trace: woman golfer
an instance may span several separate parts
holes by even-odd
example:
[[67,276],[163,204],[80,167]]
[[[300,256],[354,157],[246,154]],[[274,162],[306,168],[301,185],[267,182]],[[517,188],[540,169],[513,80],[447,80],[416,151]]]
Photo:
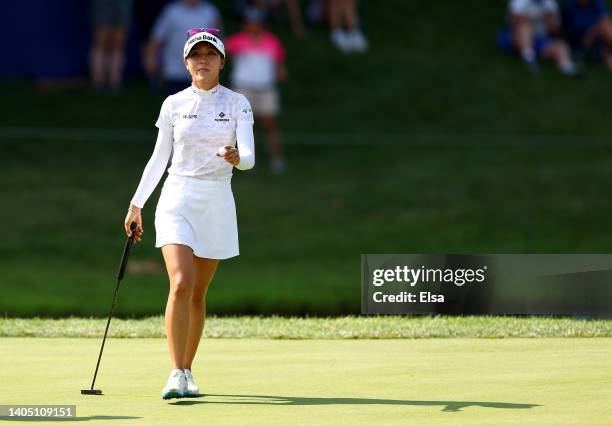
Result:
[[166,98],[162,105],[156,125],[159,130],[153,154],[145,168],[124,223],[125,231],[130,236],[129,223],[137,221],[135,241],[140,243],[143,232],[141,209],[161,179],[173,150],[172,162],[162,189],[155,213],[156,247],[161,247],[168,274],[170,286],[165,315],[165,321],[172,371],[162,393],[164,399],[199,395],[199,389],[194,380],[191,369],[204,327],[206,294],[220,259],[225,259],[239,255],[236,215],[231,183],[233,167],[243,170],[254,167],[253,117],[250,105],[245,97],[219,84],[219,74],[225,63],[225,49],[216,29],[194,29],[189,31],[183,53],[184,63],[193,80],[191,86]]

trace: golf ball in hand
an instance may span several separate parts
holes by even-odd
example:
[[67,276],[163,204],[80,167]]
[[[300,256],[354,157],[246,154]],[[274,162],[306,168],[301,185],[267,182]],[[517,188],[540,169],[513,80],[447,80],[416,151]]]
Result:
[[219,156],[224,157],[226,151],[226,147],[224,146],[223,146],[219,148],[218,153]]

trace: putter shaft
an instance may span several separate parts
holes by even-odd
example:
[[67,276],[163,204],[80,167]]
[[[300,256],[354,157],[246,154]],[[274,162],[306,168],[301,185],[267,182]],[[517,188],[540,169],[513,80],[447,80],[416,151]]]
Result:
[[125,272],[130,251],[135,238],[135,231],[137,227],[136,221],[130,224],[131,235],[128,238],[124,249],[118,273],[117,274],[117,283],[115,289],[111,306],[108,317],[103,339],[98,358],[91,386],[91,388],[87,390],[81,390],[81,394],[96,395],[102,395],[102,391],[94,388],[97,375],[109,327],[118,296],[120,284]]

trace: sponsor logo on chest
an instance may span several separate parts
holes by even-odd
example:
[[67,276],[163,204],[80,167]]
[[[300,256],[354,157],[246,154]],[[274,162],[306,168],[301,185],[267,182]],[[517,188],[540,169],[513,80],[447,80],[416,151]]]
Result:
[[[213,120],[216,122],[229,122],[230,120],[224,112],[221,112],[214,116],[213,115]],[[181,118],[184,120],[193,120],[198,119],[198,114],[181,114]],[[206,117],[201,117],[204,118]]]
[[214,121],[219,122],[228,122],[230,121],[229,118],[225,118],[225,114],[226,115],[224,112],[220,112],[218,115],[218,117],[214,118]]

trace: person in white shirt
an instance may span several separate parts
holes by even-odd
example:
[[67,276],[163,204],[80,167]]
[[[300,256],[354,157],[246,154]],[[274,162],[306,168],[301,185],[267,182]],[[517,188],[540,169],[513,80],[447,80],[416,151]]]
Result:
[[579,73],[571,57],[568,44],[558,36],[560,29],[560,22],[559,9],[555,0],[510,0],[508,4],[510,19],[510,28],[500,34],[499,43],[503,49],[518,52],[523,60],[532,71],[538,71],[537,57],[555,62],[562,74],[575,75]]
[[245,96],[232,91],[219,84],[219,74],[225,63],[225,49],[217,30],[192,29],[183,49],[184,64],[192,78],[192,85],[166,98],[162,105],[156,125],[159,129],[156,144],[133,198],[124,222],[125,233],[131,236],[130,224],[135,221],[138,225],[135,231],[135,243],[140,242],[143,234],[141,210],[160,180],[171,156],[172,160],[155,212],[156,247],[161,247],[170,282],[170,288],[165,315],[166,328],[172,368],[167,384],[161,392],[164,399],[200,395],[192,375],[191,367],[202,334],[205,317],[205,297],[220,259],[225,259],[239,255],[235,204],[231,188],[232,171],[234,167],[244,170],[254,167],[253,113]]
[[221,28],[221,16],[216,6],[206,1],[196,0],[181,0],[170,3],[164,8],[154,24],[149,41],[145,50],[145,70],[152,79],[161,79],[164,88],[167,93],[173,93],[184,87],[185,83],[189,84],[189,77],[184,68],[181,56],[181,50],[184,43],[184,29],[204,26],[210,28]]

